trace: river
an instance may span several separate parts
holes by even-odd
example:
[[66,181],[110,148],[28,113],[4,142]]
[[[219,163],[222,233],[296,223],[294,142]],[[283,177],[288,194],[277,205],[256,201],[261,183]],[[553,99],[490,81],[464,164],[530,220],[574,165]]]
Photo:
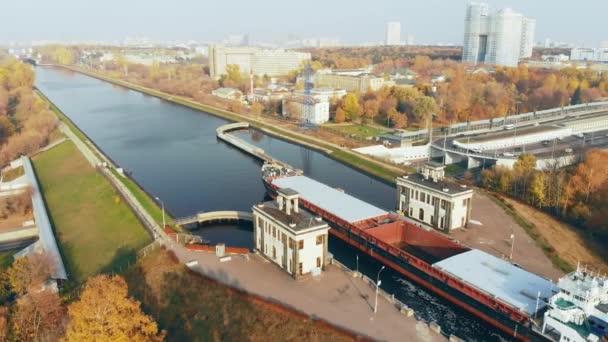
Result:
[[[265,192],[260,176],[260,162],[216,139],[216,128],[229,122],[218,117],[169,102],[67,70],[38,66],[36,85],[117,164],[132,173],[132,177],[149,193],[160,198],[175,217],[188,216],[200,211],[230,210],[251,211],[251,206],[264,200]],[[259,146],[272,156],[304,170],[307,175],[333,187],[338,187],[359,198],[388,210],[394,210],[396,196],[394,187],[342,164],[316,151],[272,137],[255,130],[238,133],[243,138]],[[483,341],[505,339],[492,328],[471,315],[413,284],[396,272],[387,270],[382,273],[383,288],[414,309],[418,318],[428,321],[437,321],[445,332],[470,340]],[[248,245],[246,239],[248,232],[234,225],[205,227],[200,235],[209,240]],[[338,260],[355,269],[357,251],[336,239],[330,239],[330,251]],[[381,265],[359,252],[359,270],[374,279]]]

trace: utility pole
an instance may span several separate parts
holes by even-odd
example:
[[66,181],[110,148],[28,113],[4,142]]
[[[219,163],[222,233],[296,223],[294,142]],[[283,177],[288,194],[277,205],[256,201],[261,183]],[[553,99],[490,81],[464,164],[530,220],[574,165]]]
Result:
[[384,264],[379,271],[377,275],[376,290],[375,295],[374,314],[377,312],[378,297],[379,287],[381,284],[380,278],[380,274],[385,267]]
[[511,239],[511,248],[510,257],[510,261],[512,261],[513,255],[514,245],[514,241],[515,235],[512,233],[510,237]]

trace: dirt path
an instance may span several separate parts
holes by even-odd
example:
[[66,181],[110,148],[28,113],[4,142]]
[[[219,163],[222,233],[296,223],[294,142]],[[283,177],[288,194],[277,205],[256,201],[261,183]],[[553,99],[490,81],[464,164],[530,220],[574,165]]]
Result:
[[527,220],[535,225],[537,230],[546,241],[554,248],[561,258],[565,260],[575,268],[578,262],[585,265],[601,270],[603,272],[608,272],[608,250],[601,246],[587,239],[574,227],[568,224],[564,223],[549,215],[539,210],[511,199],[504,198],[506,202],[513,206],[514,209]]

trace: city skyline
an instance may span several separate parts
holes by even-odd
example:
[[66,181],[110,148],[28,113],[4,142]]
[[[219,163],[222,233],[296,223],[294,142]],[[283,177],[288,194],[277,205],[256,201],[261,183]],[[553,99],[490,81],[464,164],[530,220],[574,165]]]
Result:
[[[270,42],[286,41],[288,37],[337,37],[345,45],[384,42],[386,23],[392,21],[401,22],[401,33],[414,35],[418,43],[449,43],[461,45],[464,33],[462,25],[468,1],[462,0],[448,2],[437,0],[422,2],[405,2],[382,0],[370,8],[361,2],[338,1],[321,5],[319,0],[311,0],[307,8],[324,8],[315,12],[314,19],[308,21],[303,19],[293,20],[293,16],[301,18],[295,11],[310,10],[274,0],[269,0],[262,6],[246,2],[201,4],[192,0],[182,0],[175,3],[145,3],[137,1],[126,3],[110,0],[102,4],[77,2],[73,0],[59,0],[52,3],[38,1],[8,3],[0,15],[0,43],[21,42],[40,40],[73,41],[120,41],[129,36],[144,36],[156,41],[180,40],[219,41],[231,34],[248,34],[253,42],[265,41]],[[608,8],[608,2],[597,0],[580,0],[574,12],[571,6],[547,1],[501,0],[489,0],[488,4],[492,10],[510,7],[537,20],[537,42],[549,38],[553,41],[564,41],[580,46],[599,46],[608,36],[595,28]],[[338,10],[341,16],[339,26],[334,19]],[[568,25],[563,24],[564,15],[569,15]]]

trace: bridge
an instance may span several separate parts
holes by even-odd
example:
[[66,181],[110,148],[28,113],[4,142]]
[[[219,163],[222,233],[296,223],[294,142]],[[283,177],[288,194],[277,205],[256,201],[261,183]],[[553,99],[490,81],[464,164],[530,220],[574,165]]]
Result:
[[194,215],[187,217],[176,219],[173,223],[181,225],[186,225],[196,223],[201,224],[210,222],[225,221],[240,221],[253,222],[253,217],[252,213],[247,212],[235,211],[216,211],[212,212],[200,212]]

